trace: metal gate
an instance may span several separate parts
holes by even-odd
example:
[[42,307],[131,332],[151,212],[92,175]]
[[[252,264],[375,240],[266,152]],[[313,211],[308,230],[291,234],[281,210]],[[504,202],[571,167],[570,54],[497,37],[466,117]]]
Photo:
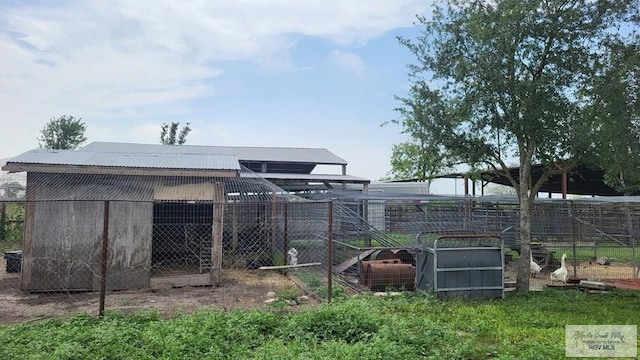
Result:
[[417,240],[420,245],[416,251],[416,286],[418,290],[433,291],[439,299],[458,296],[472,298],[489,298],[504,297],[504,253],[503,242],[499,236],[482,234],[446,235],[436,237],[432,240],[425,243],[426,234],[419,234]]

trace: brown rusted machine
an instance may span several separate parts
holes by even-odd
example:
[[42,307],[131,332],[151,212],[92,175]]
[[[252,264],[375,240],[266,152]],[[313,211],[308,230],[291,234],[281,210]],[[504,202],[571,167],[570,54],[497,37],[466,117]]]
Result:
[[[360,283],[366,286],[372,291],[384,291],[391,288],[398,290],[415,290],[415,277],[416,273],[415,268],[411,263],[404,263],[402,259],[396,258],[388,258],[386,252],[380,259],[361,261],[360,266]],[[391,253],[395,256],[397,254]],[[410,260],[407,256],[409,262]]]

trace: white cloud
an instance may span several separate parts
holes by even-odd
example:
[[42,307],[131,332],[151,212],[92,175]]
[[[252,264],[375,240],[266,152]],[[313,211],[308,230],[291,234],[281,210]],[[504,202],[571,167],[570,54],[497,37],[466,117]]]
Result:
[[334,64],[339,66],[344,67],[355,73],[358,77],[363,78],[365,74],[366,70],[366,66],[363,60],[359,56],[352,52],[336,49],[331,52],[330,57],[330,62]]
[[139,1],[120,1],[120,7],[124,16],[137,22],[154,44],[179,51],[186,51],[195,47],[199,49],[210,49],[210,57],[222,59],[244,59],[269,49],[274,50],[279,46],[287,45],[287,41],[274,41],[273,38],[280,38],[298,34],[327,38],[340,44],[347,45],[366,41],[394,28],[411,25],[415,14],[419,13],[428,6],[424,0],[370,0],[365,3],[359,0],[309,0],[303,1],[289,0],[253,1],[174,1],[160,0],[151,2]]
[[[428,5],[424,0],[304,0],[173,1],[169,0],[129,1],[122,0],[98,0],[89,2],[19,3],[15,6],[0,4],[0,106],[3,110],[0,127],[14,131],[9,135],[0,135],[0,158],[35,147],[38,132],[50,118],[66,114],[82,117],[95,132],[93,140],[110,135],[137,138],[141,136],[112,129],[115,124],[104,122],[108,120],[129,122],[138,118],[139,123],[126,125],[136,129],[145,129],[150,118],[184,113],[186,101],[205,98],[216,94],[216,80],[229,62],[237,61],[256,64],[267,70],[300,70],[300,66],[291,63],[290,52],[300,38],[306,36],[328,39],[344,49],[362,44],[394,28],[412,26],[414,14],[422,12]],[[332,59],[362,75],[365,63],[347,49],[332,52]],[[223,125],[219,125],[219,135],[229,134]]]

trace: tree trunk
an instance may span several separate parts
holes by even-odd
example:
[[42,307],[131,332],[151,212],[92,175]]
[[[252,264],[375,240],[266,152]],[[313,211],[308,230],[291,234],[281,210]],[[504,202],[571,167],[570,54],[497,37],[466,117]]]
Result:
[[520,226],[519,237],[520,235],[520,257],[518,262],[516,284],[516,291],[521,292],[528,292],[530,284],[530,267],[531,251],[530,247],[531,231],[531,222],[532,202],[534,201],[533,194],[529,191],[530,170],[530,166],[526,166],[527,162],[521,162],[519,178],[519,192]]
[[530,247],[531,229],[531,213],[529,209],[531,198],[528,196],[520,198],[520,230],[519,234],[520,238],[520,257],[518,263],[518,270],[516,282],[516,291],[521,292],[528,292],[530,284],[530,267],[531,251]]

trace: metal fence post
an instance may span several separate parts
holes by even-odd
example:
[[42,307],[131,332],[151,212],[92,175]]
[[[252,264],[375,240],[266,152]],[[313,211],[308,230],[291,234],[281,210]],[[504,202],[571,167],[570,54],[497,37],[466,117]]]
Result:
[[[575,219],[572,219],[572,224],[573,234],[572,239],[573,237],[572,251],[573,255],[573,262],[572,260],[573,267],[574,277],[578,277],[577,268],[577,251],[576,247],[577,239],[577,231],[578,229],[577,224]],[[573,201],[570,201],[570,210],[572,214],[573,212]]]
[[333,202],[329,200],[328,217],[328,232],[327,265],[327,277],[328,281],[327,286],[327,301],[330,302],[332,297],[332,287],[333,255],[333,235],[332,237],[333,229]]
[[103,222],[102,254],[101,255],[101,268],[100,291],[99,317],[104,317],[105,304],[106,290],[106,281],[108,249],[108,238],[109,216],[109,200],[104,201]]

